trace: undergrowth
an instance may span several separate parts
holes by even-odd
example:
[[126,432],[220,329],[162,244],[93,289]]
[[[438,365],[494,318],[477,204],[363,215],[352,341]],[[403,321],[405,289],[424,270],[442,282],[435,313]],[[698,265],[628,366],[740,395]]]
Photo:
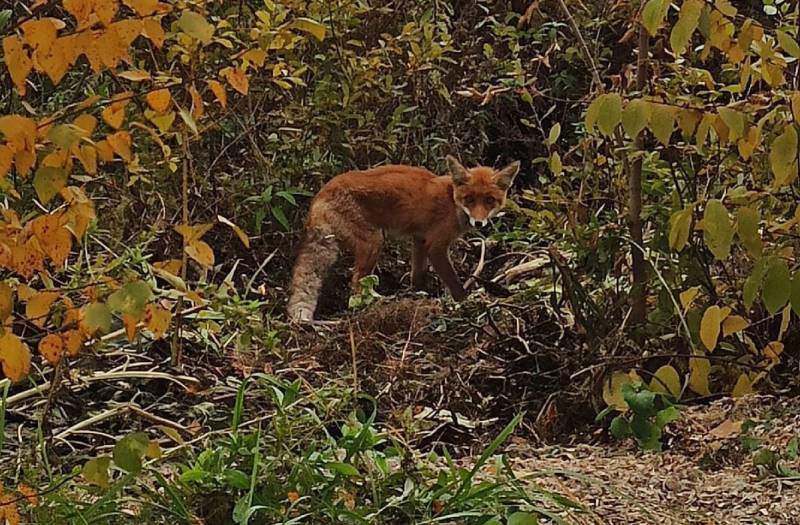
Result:
[[[417,524],[434,523],[492,524],[536,524],[542,516],[555,523],[570,523],[560,516],[565,510],[580,508],[562,496],[545,491],[517,478],[499,450],[520,423],[522,416],[517,416],[502,430],[473,463],[453,459],[446,449],[424,452],[412,445],[423,424],[409,408],[399,417],[400,425],[395,427],[377,422],[376,403],[371,397],[334,383],[316,389],[301,380],[287,381],[259,372],[239,383],[229,426],[185,442],[174,429],[154,426],[148,433],[150,439],[173,443],[150,458],[138,474],[112,464],[107,487],[89,485],[85,479],[96,480],[77,464],[64,474],[31,465],[21,466],[17,481],[43,488],[36,506],[21,507],[30,514],[30,522],[43,525],[54,524],[170,523],[174,524],[281,523]],[[270,407],[258,416],[247,418],[250,403]]]

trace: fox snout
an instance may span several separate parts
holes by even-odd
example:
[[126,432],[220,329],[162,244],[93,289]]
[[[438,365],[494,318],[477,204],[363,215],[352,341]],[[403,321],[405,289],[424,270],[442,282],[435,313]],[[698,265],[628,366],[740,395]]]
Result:
[[489,219],[495,214],[497,210],[489,210],[478,208],[471,209],[467,206],[463,206],[463,209],[467,216],[472,227],[481,227],[489,223]]

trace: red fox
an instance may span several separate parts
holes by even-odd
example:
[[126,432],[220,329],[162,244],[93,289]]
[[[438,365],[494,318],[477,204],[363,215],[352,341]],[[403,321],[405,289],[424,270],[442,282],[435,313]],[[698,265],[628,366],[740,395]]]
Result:
[[296,322],[312,322],[325,273],[336,261],[342,249],[350,250],[355,257],[351,286],[357,291],[362,278],[372,273],[384,241],[384,234],[412,238],[411,284],[416,289],[423,285],[429,261],[455,300],[462,301],[467,295],[449,260],[449,246],[471,226],[483,225],[504,206],[508,191],[520,168],[520,162],[515,162],[498,171],[488,167],[466,168],[453,157],[447,156],[450,176],[436,176],[426,169],[401,165],[390,165],[363,171],[352,171],[336,176],[323,186],[311,204],[305,228],[305,234],[293,271],[288,310],[289,319]]

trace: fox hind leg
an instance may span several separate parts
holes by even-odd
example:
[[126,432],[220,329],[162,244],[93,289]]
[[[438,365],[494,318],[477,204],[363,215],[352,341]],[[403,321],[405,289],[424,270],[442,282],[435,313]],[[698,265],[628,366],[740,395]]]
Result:
[[355,257],[351,285],[354,294],[360,292],[360,280],[374,272],[374,270],[383,245],[383,234],[378,230],[370,230],[356,237],[350,239],[351,248]]
[[414,239],[412,247],[411,276],[411,280],[412,288],[419,290],[425,287],[424,286],[428,263],[428,252],[424,240],[420,239]]

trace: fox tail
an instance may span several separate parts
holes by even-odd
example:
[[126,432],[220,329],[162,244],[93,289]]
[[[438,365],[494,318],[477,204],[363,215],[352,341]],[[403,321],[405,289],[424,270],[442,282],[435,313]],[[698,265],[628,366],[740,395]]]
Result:
[[318,227],[310,227],[306,231],[293,269],[290,296],[287,307],[288,318],[294,322],[309,322],[313,320],[324,278],[328,270],[336,261],[340,254],[339,244],[333,234]]

